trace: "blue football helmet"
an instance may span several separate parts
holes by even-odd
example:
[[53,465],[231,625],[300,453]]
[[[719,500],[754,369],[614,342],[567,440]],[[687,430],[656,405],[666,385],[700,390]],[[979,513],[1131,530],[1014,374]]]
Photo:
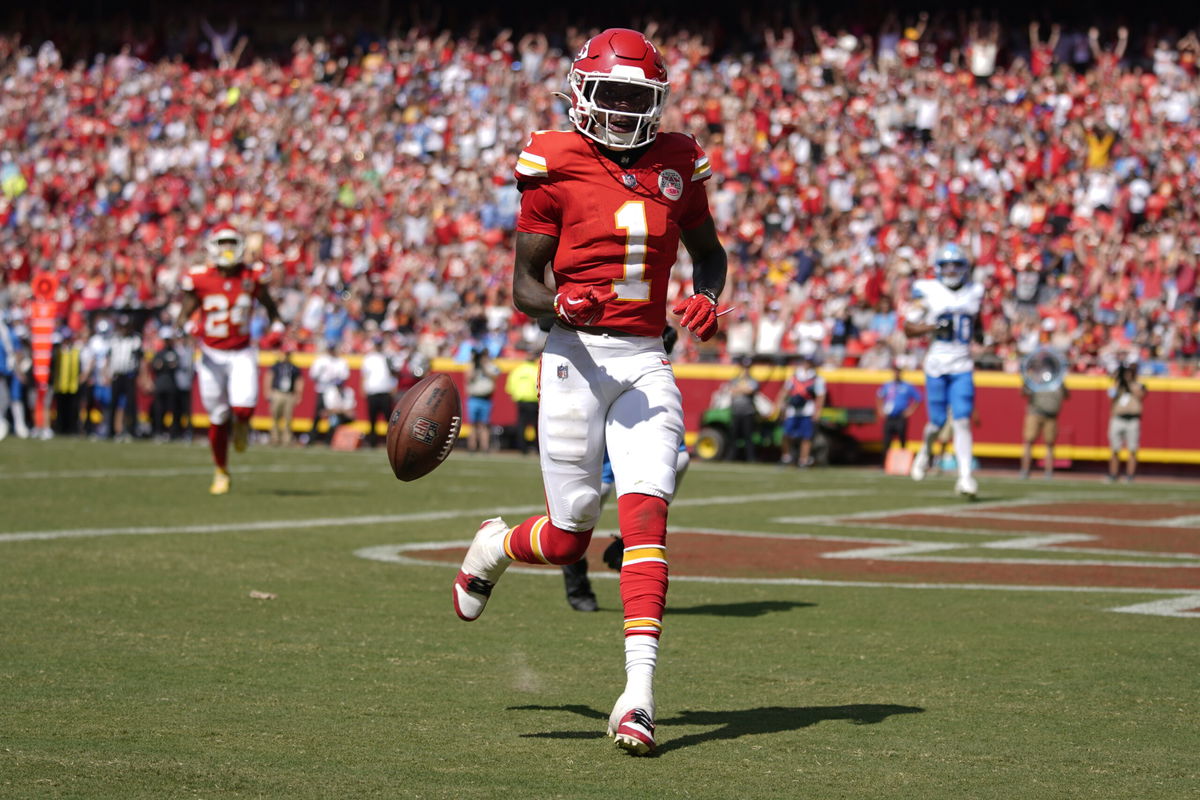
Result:
[[934,261],[937,277],[945,285],[953,289],[959,288],[967,278],[971,270],[971,264],[962,248],[957,243],[949,243],[942,246],[937,252]]

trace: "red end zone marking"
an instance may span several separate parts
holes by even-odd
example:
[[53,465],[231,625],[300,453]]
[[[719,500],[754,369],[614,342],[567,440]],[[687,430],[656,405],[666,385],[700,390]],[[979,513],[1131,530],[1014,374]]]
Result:
[[[1060,520],[1027,520],[984,517],[986,510],[972,514],[969,519],[945,514],[900,514],[868,520],[872,524],[918,528],[927,530],[972,528],[981,532],[990,531],[1024,535],[1051,533],[1084,533],[1097,538],[1087,542],[1057,544],[1053,547],[1124,550],[1140,552],[1151,551],[1174,553],[1200,553],[1200,529],[1194,528],[1150,526],[1116,522],[1112,523],[1064,519]],[[1029,511],[1023,505],[1012,510],[1024,516]],[[846,519],[846,525],[864,524],[862,520]],[[992,509],[993,513],[1002,514],[1002,509]],[[1096,506],[1090,506],[1095,514]]]
[[963,508],[956,511],[973,517],[1007,510],[1026,515],[1059,516],[1068,518],[1081,517],[1106,517],[1114,520],[1155,521],[1195,515],[1200,515],[1200,504],[1179,502],[1175,503],[1064,503],[1024,504],[1007,508],[994,507],[976,508]]
[[[672,531],[668,538],[668,557],[672,575],[757,578],[794,578],[905,583],[947,583],[1039,586],[1172,589],[1187,591],[1200,588],[1200,564],[1192,566],[1150,567],[1128,564],[1075,564],[1065,561],[1060,564],[1033,564],[1002,559],[970,561],[937,561],[932,557],[911,556],[906,559],[830,559],[822,556],[881,544],[879,539],[860,539],[757,535],[753,537]],[[457,546],[443,549],[422,548],[422,559],[459,564],[466,548]],[[588,553],[594,570],[606,570],[598,557],[610,541],[607,536],[595,538]]]

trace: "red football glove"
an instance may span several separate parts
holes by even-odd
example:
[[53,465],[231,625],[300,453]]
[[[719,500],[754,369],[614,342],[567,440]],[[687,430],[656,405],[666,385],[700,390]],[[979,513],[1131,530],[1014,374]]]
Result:
[[680,323],[702,341],[707,341],[713,337],[718,329],[717,304],[715,300],[707,294],[697,293],[677,303],[673,309],[673,314],[682,315]]
[[585,286],[570,286],[556,294],[554,300],[554,310],[557,317],[570,325],[579,326],[589,326],[594,324],[601,318],[604,305],[618,296],[614,290]]

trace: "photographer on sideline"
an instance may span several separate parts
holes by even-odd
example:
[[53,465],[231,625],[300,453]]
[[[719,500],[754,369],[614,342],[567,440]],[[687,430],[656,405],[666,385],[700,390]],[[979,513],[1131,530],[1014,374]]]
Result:
[[1137,380],[1137,363],[1121,363],[1114,375],[1114,385],[1108,389],[1108,396],[1113,399],[1109,429],[1109,438],[1112,451],[1109,468],[1108,482],[1116,482],[1120,472],[1120,454],[1122,447],[1127,448],[1129,453],[1126,469],[1126,480],[1132,483],[1136,470],[1143,402],[1148,389]]

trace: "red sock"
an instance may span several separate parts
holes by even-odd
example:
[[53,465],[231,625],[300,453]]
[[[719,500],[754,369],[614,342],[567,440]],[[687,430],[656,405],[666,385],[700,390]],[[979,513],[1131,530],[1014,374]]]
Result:
[[590,542],[592,529],[582,532],[565,531],[556,527],[545,514],[529,518],[512,529],[505,540],[505,549],[509,556],[522,563],[563,565],[575,563],[583,556]]
[[663,498],[640,494],[628,494],[618,498],[618,514],[620,530],[624,540],[624,551],[620,579],[620,590],[624,613],[625,636],[640,635],[661,636],[662,619],[668,585],[668,568],[665,545],[667,513],[667,503]]
[[242,421],[249,421],[252,417],[254,409],[251,407],[232,407],[232,415]]
[[214,462],[219,469],[225,470],[227,466],[228,442],[231,422],[227,421],[219,424],[210,424],[208,434]]

